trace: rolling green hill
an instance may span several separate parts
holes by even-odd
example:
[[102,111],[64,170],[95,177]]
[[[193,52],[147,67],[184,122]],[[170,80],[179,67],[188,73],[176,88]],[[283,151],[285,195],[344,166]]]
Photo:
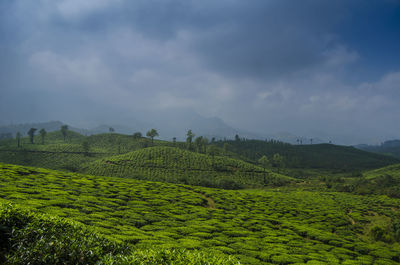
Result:
[[[79,222],[103,235],[109,240],[121,242],[140,250],[147,248],[166,249],[181,248],[208,252],[212,250],[219,253],[232,255],[245,264],[400,264],[400,230],[399,200],[381,196],[358,196],[344,193],[326,192],[312,192],[274,189],[264,190],[232,191],[156,182],[150,182],[116,177],[112,178],[77,174],[4,164],[0,164],[0,199],[3,203],[12,202],[34,211],[71,219]],[[63,230],[62,224],[53,230],[68,241],[58,241],[46,232],[52,224],[36,222],[22,229],[21,237],[30,239],[22,242],[20,253],[33,256],[49,249],[55,242],[54,249],[72,240],[59,232]],[[104,252],[103,243],[95,243],[89,238],[82,243],[82,251],[92,249],[100,258]],[[33,221],[21,214],[22,226]],[[1,211],[2,232],[10,226],[4,226],[4,215]],[[73,236],[77,235],[73,228],[67,228]],[[28,250],[33,251],[26,253],[22,250],[28,243]],[[76,252],[77,241],[70,247]],[[53,244],[45,244],[46,240],[54,240]],[[34,238],[42,238],[41,241],[35,242]],[[21,211],[14,211],[13,215],[18,215]],[[46,229],[36,229],[39,225]]]
[[248,162],[256,162],[261,156],[265,155],[271,158],[275,154],[281,154],[285,159],[285,166],[291,168],[300,168],[323,169],[348,172],[349,171],[366,170],[383,167],[391,164],[400,163],[399,159],[392,157],[368,152],[357,149],[353,147],[328,144],[300,145],[293,145],[285,143],[273,141],[247,140],[242,140],[238,141],[223,141],[216,143],[221,147],[225,147],[225,149],[247,158]]
[[[191,150],[198,150],[203,153],[188,151],[186,143],[178,142],[174,143],[156,140],[152,143],[147,138],[111,133],[88,136],[84,136],[75,132],[68,131],[65,141],[60,131],[47,133],[43,144],[39,135],[35,136],[35,144],[30,144],[28,138],[23,138],[21,147],[17,148],[17,143],[15,139],[11,139],[0,141],[0,162],[39,167],[100,175],[127,177],[133,177],[139,179],[187,184],[232,189],[263,187],[265,185],[274,186],[287,184],[294,180],[283,175],[305,180],[318,179],[323,176],[331,182],[340,177],[350,177],[360,175],[360,172],[389,165],[400,161],[395,158],[367,152],[350,147],[338,146],[328,144],[312,145],[293,145],[272,141],[247,140],[219,142],[199,148],[193,145]],[[265,154],[271,162],[264,175],[263,169],[258,166],[258,159]],[[284,158],[282,167],[274,167],[273,155],[279,154]],[[354,184],[350,185],[337,189],[343,191],[354,191]],[[218,146],[212,156],[208,149]]]
[[235,159],[219,156],[212,156],[171,147],[151,147],[142,149],[122,155],[104,158],[93,162],[82,165],[80,172],[95,175],[125,177],[129,177],[147,180],[189,184],[194,185],[234,189],[246,187],[261,187],[265,185],[283,185],[295,180],[286,176],[275,173],[268,170],[264,173],[263,168]]

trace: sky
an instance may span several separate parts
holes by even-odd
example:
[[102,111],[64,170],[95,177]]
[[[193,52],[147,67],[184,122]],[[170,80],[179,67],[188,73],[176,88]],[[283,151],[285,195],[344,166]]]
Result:
[[150,120],[155,117],[166,119],[178,112],[192,113],[206,117],[218,117],[234,128],[260,133],[289,132],[298,135],[333,137],[337,135],[359,137],[359,141],[378,141],[400,137],[400,0],[240,0],[135,0],[1,0],[0,8],[0,123],[59,120],[78,126],[87,126],[99,123],[122,123],[137,120]]

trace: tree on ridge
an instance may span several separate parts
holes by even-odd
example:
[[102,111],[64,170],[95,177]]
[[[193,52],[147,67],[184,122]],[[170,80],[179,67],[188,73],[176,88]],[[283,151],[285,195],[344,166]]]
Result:
[[30,141],[33,145],[34,141],[34,136],[37,129],[35,128],[30,128],[30,131],[29,129],[28,134],[30,138]]
[[47,131],[43,128],[39,131],[40,137],[41,135],[42,144],[44,144],[44,141],[47,134]]
[[160,136],[159,135],[156,129],[152,129],[150,130],[146,133],[146,136],[151,138],[152,145],[153,145],[154,139],[154,137]]

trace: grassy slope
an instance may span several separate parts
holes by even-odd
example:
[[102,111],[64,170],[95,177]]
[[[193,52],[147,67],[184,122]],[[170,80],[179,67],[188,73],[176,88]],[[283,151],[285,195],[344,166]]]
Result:
[[[231,180],[240,185],[247,187],[259,187],[264,185],[264,175],[263,168],[235,159],[219,156],[212,157],[208,155],[193,152],[172,147],[150,147],[122,155],[111,157],[107,157],[100,160],[83,165],[81,171],[88,174],[109,176],[130,177],[156,181],[161,181],[206,186],[223,187],[224,181]],[[279,184],[284,184],[294,180],[290,178],[267,170],[265,174],[266,178],[266,184],[274,185]]]
[[250,161],[256,162],[262,155],[266,155],[271,158],[275,153],[279,153],[285,157],[286,166],[292,168],[309,168],[348,171],[373,169],[378,168],[392,164],[399,163],[400,160],[396,158],[368,152],[351,147],[328,144],[302,145],[293,145],[277,142],[273,142],[254,140],[236,141],[217,142],[221,147],[227,144],[229,150],[247,158]]
[[[384,196],[358,196],[342,193],[313,192],[269,190],[231,191],[135,180],[131,179],[99,177],[17,166],[4,164],[0,164],[0,200],[11,201],[42,212],[70,218],[94,228],[109,238],[135,245],[136,248],[153,247],[169,248],[182,247],[187,249],[214,250],[237,257],[245,264],[283,264],[300,263],[319,264],[325,261],[334,264],[396,264],[400,262],[400,247],[398,243],[393,243],[394,237],[390,229],[392,224],[400,219],[399,207],[400,200],[388,198]],[[378,223],[386,233],[385,240],[390,243],[374,242],[371,238],[371,232]]]

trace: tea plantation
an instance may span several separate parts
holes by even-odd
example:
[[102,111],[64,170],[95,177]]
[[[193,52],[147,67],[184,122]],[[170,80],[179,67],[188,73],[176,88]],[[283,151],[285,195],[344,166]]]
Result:
[[147,180],[189,184],[202,186],[235,189],[246,187],[261,187],[265,185],[283,185],[295,180],[286,176],[274,173],[267,169],[265,173],[263,168],[235,159],[229,158],[222,156],[213,156],[193,152],[173,147],[151,147],[132,152],[123,155],[108,157],[89,163],[82,165],[79,172],[95,175],[126,177],[132,177]]
[[[173,264],[207,264],[205,260],[211,260],[208,264],[219,264],[212,259],[230,262],[226,255],[231,255],[244,264],[400,264],[400,200],[383,196],[359,196],[346,193],[326,192],[314,192],[277,188],[262,190],[223,190],[201,187],[135,180],[130,178],[102,177],[5,164],[0,164],[0,201],[3,202],[0,225],[4,229],[16,226],[23,230],[12,241],[16,249],[11,249],[8,255],[26,257],[54,245],[51,240],[58,237],[48,234],[33,217],[27,218],[23,216],[38,216],[38,212],[57,217],[45,217],[54,220],[61,216],[83,224],[101,238],[100,243],[93,243],[90,238],[83,244],[82,251],[93,249],[97,262],[101,260],[110,264],[157,264],[156,262],[134,263],[135,255],[155,258],[163,256],[181,256],[186,262],[163,262]],[[24,214],[10,206],[3,206],[9,202],[35,212],[34,214]],[[187,262],[198,255],[205,258],[200,262]],[[55,221],[54,232],[60,234],[56,225],[67,221]],[[71,240],[61,233],[62,243]],[[21,255],[21,249],[27,249],[29,253]],[[109,248],[109,244],[115,244],[115,251]],[[71,236],[80,234],[71,230]],[[72,252],[77,247],[72,244]],[[24,225],[33,222],[32,226]],[[190,251],[177,250],[183,248]],[[34,241],[35,235],[39,241]]]

